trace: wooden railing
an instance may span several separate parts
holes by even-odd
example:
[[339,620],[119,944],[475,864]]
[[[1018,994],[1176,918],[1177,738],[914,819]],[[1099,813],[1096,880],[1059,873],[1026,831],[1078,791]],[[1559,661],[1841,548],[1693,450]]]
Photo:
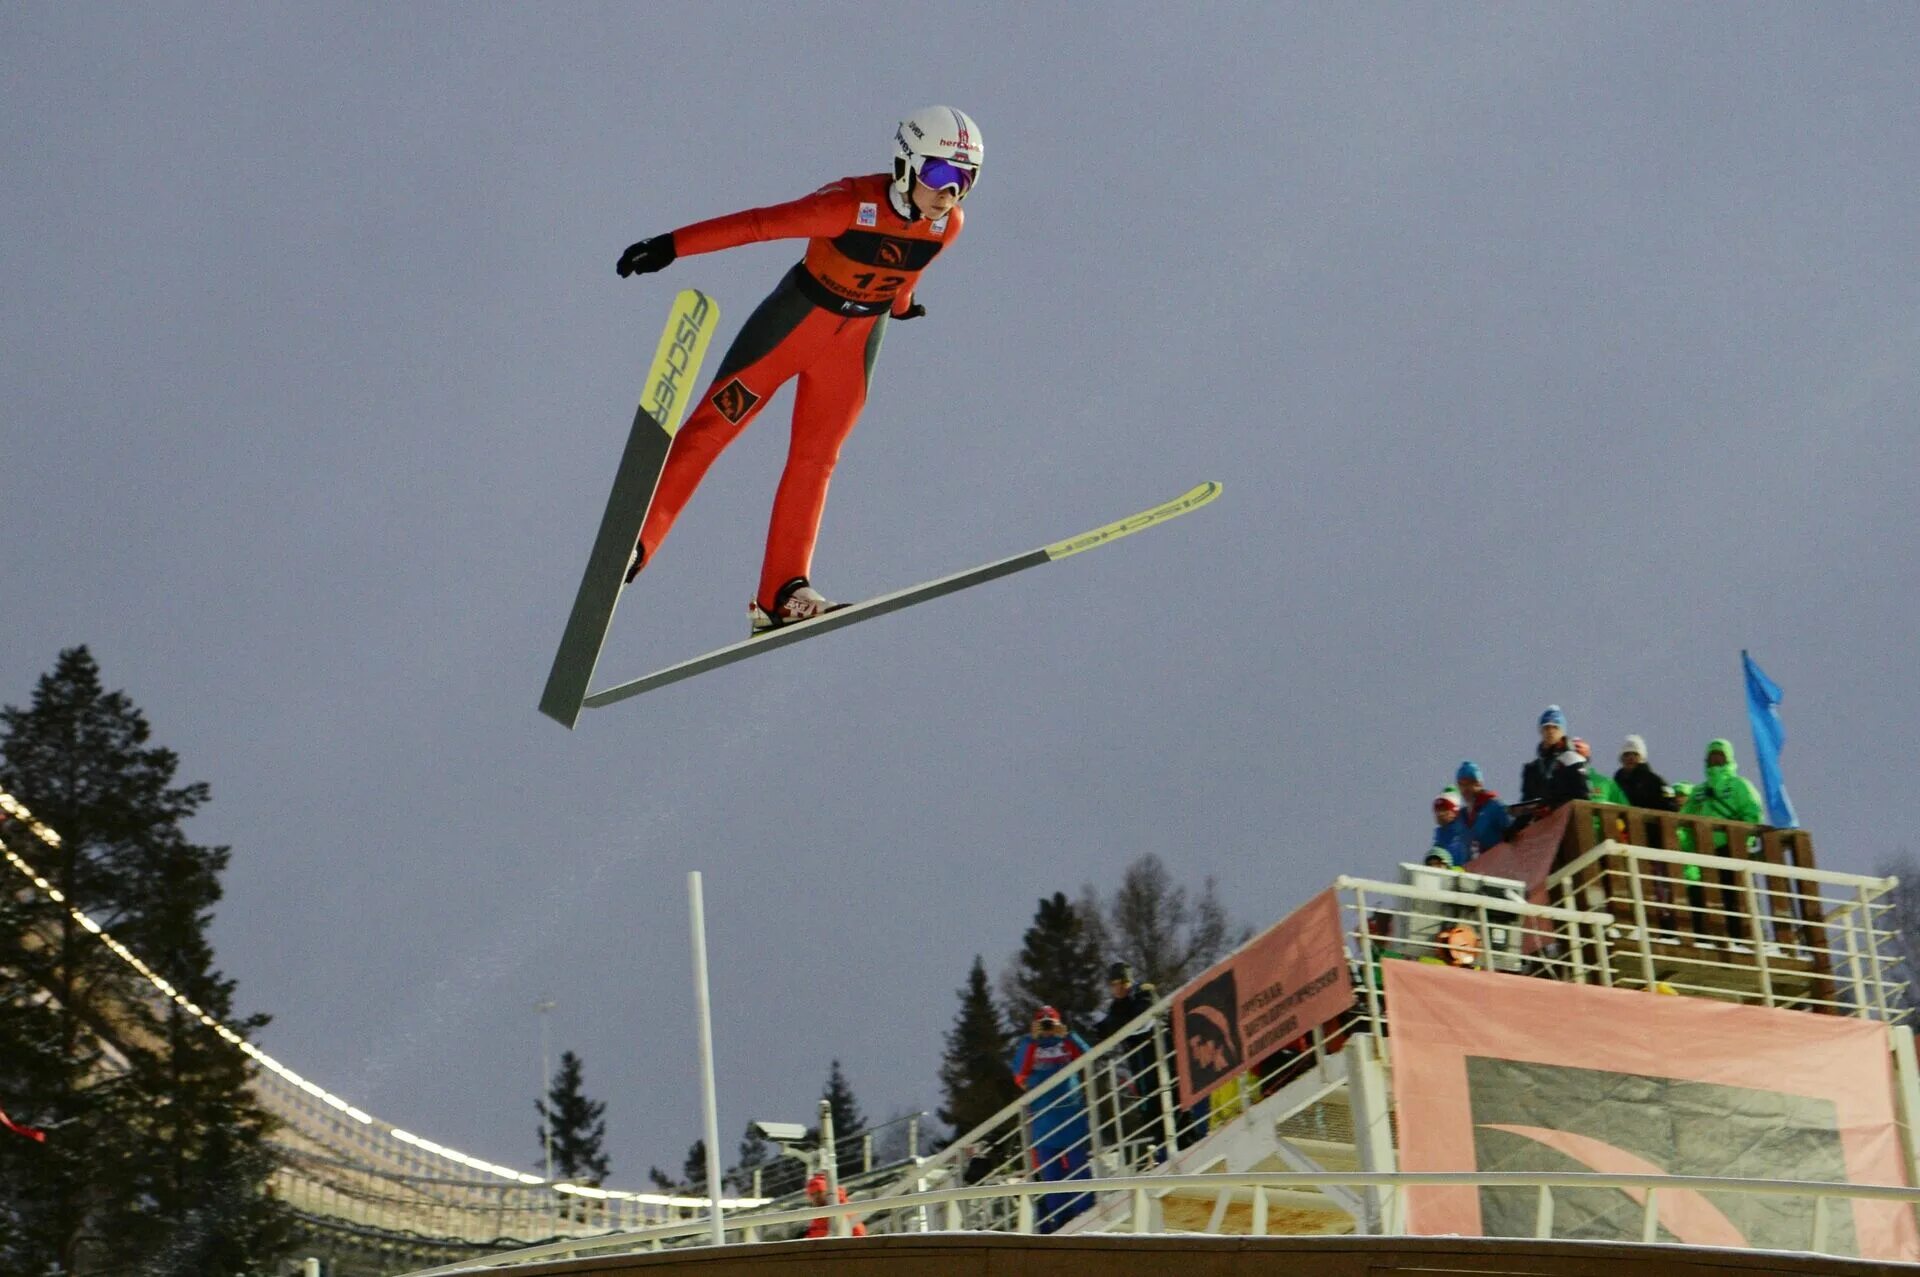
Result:
[[[1785,871],[1817,869],[1812,837],[1808,831],[1592,802],[1569,803],[1570,814],[1553,868],[1557,872],[1608,840],[1632,846],[1759,862]],[[1689,911],[1697,923],[1692,933],[1722,940],[1747,938],[1751,928],[1737,925],[1735,919],[1751,914],[1750,904],[1732,872],[1702,872],[1697,883],[1683,876],[1673,881],[1674,893],[1705,901]],[[1788,890],[1791,872],[1769,879],[1782,885],[1768,892],[1774,941],[1824,951],[1824,918],[1819,895]]]
[[[1826,871],[1817,867],[1812,837],[1807,831],[1579,801],[1552,815],[1559,827],[1540,831],[1555,839],[1547,894],[1558,904],[1609,913],[1617,922],[1607,948],[1616,964],[1615,978],[1669,984],[1677,990],[1833,1014],[1899,1018],[1908,1000],[1890,955],[1891,936],[1885,918],[1893,880]],[[1618,962],[1630,952],[1638,955],[1636,961]]]

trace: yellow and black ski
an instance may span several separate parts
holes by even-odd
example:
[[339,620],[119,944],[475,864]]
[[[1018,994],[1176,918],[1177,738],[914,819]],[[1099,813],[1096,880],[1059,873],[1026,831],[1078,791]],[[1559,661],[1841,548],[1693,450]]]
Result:
[[1036,566],[1074,555],[1157,525],[1208,504],[1220,494],[1222,484],[1210,481],[1199,485],[1179,497],[1128,518],[1034,550],[870,599],[811,619],[781,627],[625,683],[584,696],[585,707],[600,708],[775,649]]
[[661,337],[577,596],[539,703],[540,711],[569,728],[575,726],[618,602],[630,556],[646,518],[671,442],[682,422],[687,404],[698,391],[698,373],[719,321],[719,307],[713,299],[693,289],[678,293]]

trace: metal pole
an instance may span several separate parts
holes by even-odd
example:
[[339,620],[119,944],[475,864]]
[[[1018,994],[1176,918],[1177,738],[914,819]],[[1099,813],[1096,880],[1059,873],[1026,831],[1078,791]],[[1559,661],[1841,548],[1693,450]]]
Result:
[[[827,1205],[837,1204],[839,1200],[839,1177],[837,1167],[837,1156],[836,1139],[831,1102],[823,1097],[818,1106],[821,1154],[824,1160],[823,1170],[826,1178]],[[831,1218],[830,1235],[836,1237],[847,1236],[847,1217],[835,1216]]]
[[712,1243],[717,1246],[725,1245],[725,1233],[720,1202],[721,1165],[718,1144],[717,1104],[714,1074],[710,1003],[701,873],[692,870],[688,877],[691,925],[691,938],[697,1015],[707,1173],[707,1190],[711,1208]]
[[542,997],[533,1005],[540,1018],[541,1062],[541,1082],[539,1092],[547,1109],[547,1120],[543,1123],[545,1154],[545,1179],[550,1185],[553,1181],[553,1161],[552,1138],[553,1117],[551,1095],[552,1079],[549,1045],[549,1014],[556,1004],[551,997]]
[[1915,1036],[1910,1026],[1894,1025],[1889,1027],[1895,1065],[1896,1097],[1903,1120],[1901,1125],[1908,1162],[1909,1173],[1915,1176],[1914,1183],[1920,1183],[1920,1124],[1920,1082],[1920,1062],[1916,1061]]
[[1174,1111],[1179,1092],[1170,1077],[1166,1046],[1157,1020],[1152,1025],[1152,1039],[1155,1051],[1156,1087],[1160,1109],[1162,1130],[1166,1159],[1171,1161],[1177,1151],[1178,1133]]

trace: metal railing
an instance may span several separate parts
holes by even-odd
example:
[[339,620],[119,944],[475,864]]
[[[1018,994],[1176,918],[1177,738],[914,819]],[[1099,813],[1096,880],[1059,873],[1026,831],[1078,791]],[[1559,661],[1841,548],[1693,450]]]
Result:
[[1897,976],[1896,933],[1886,924],[1895,879],[1860,876],[1732,854],[1723,855],[1626,845],[1608,839],[1585,852],[1550,876],[1547,889],[1560,904],[1606,913],[1612,923],[1585,961],[1608,968],[1610,983],[1761,1005],[1898,1022],[1908,1017],[1908,985]]
[[[1255,1172],[1230,1174],[1114,1176],[1078,1184],[1083,1191],[1121,1196],[1130,1206],[1121,1226],[1107,1231],[1139,1234],[1164,1231],[1159,1202],[1180,1193],[1245,1195],[1249,1206],[1247,1236],[1269,1236],[1266,1194],[1273,1191],[1346,1189],[1377,1192],[1387,1204],[1388,1236],[1405,1236],[1396,1223],[1405,1217],[1405,1193],[1420,1188],[1532,1189],[1537,1203],[1529,1238],[1554,1239],[1556,1191],[1617,1190],[1637,1198],[1641,1215],[1638,1240],[1652,1242],[1660,1236],[1660,1201],[1680,1193],[1750,1195],[1811,1201],[1806,1238],[1771,1250],[1832,1254],[1840,1202],[1856,1212],[1862,1205],[1884,1203],[1909,1213],[1920,1204],[1920,1189],[1899,1186],[1741,1178],[1576,1172]],[[735,1215],[724,1223],[731,1242],[756,1243],[764,1231],[820,1219],[839,1220],[879,1212],[915,1218],[921,1232],[970,1230],[968,1219],[993,1219],[995,1232],[1031,1235],[1041,1230],[1043,1216],[1034,1199],[1059,1191],[1056,1184],[1022,1182],[929,1190],[867,1202]],[[707,1237],[711,1226],[704,1220],[602,1238],[561,1242],[418,1271],[407,1277],[441,1277],[537,1262],[657,1251]]]
[[[723,1202],[730,1230],[750,1234],[815,1220],[864,1217],[873,1232],[919,1231],[931,1225],[1027,1231],[1135,1220],[1139,1179],[1171,1192],[1197,1177],[1223,1192],[1257,1181],[1319,1193],[1351,1215],[1359,1203],[1342,1189],[1375,1182],[1320,1170],[1303,1150],[1365,1156],[1342,1052],[1361,1035],[1385,1049],[1384,963],[1395,960],[1428,961],[1579,983],[1640,987],[1895,1022],[1905,1017],[1909,990],[1898,978],[1886,916],[1893,881],[1817,870],[1806,834],[1576,802],[1558,867],[1545,882],[1551,906],[1456,889],[1344,877],[1335,882],[1356,997],[1348,1010],[1247,1066],[1201,1103],[1180,1108],[1166,1026],[1173,993],[1078,1060],[870,1196],[856,1188],[851,1205],[768,1211],[761,1201]],[[485,1246],[548,1239],[564,1250],[591,1233],[643,1238],[654,1249],[709,1235],[706,1198],[548,1183],[391,1127],[302,1077],[184,999],[162,977],[82,914],[11,847],[4,857],[29,884],[66,909],[154,988],[253,1059],[258,1097],[280,1119],[274,1191],[303,1214],[366,1230]],[[1257,1172],[1215,1152],[1250,1130],[1293,1171]],[[0,811],[51,849],[60,837],[2,791]],[[1391,1117],[1380,1110],[1372,1138],[1389,1140]],[[1607,835],[1644,838],[1663,846],[1631,846]],[[1202,1178],[1181,1173],[1203,1164],[1216,1168]]]
[[[1590,957],[1612,919],[1608,914],[1446,889],[1342,876],[1335,883],[1356,997],[1350,1009],[1242,1069],[1203,1101],[1182,1109],[1166,1025],[1175,994],[1169,994],[1074,1063],[1035,1087],[895,1182],[894,1192],[921,1192],[963,1184],[1049,1182],[1055,1201],[1042,1207],[1041,1227],[1060,1228],[1094,1205],[1085,1179],[1176,1169],[1207,1154],[1199,1146],[1247,1118],[1319,1144],[1352,1145],[1354,1126],[1343,1094],[1348,1074],[1335,1060],[1355,1034],[1382,1035],[1385,1014],[1378,975],[1385,960],[1422,960],[1514,971],[1578,982],[1599,981],[1607,973]],[[990,1194],[963,1211],[962,1226],[994,1228]],[[917,1229],[918,1222],[877,1212],[865,1222],[875,1233]],[[1464,921],[1480,940],[1470,948],[1441,923]],[[1526,935],[1544,936],[1548,942],[1525,952]],[[1309,1159],[1299,1158],[1298,1170],[1316,1169]],[[1034,1130],[1047,1133],[1036,1145]]]

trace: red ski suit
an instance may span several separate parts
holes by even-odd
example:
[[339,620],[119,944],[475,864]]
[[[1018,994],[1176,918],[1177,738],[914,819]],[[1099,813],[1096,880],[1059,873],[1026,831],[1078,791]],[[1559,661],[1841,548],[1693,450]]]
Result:
[[845,178],[796,201],[699,222],[673,231],[675,254],[682,257],[773,239],[808,238],[806,254],[753,313],[731,345],[711,386],[674,439],[639,539],[650,561],[715,458],[751,422],[769,397],[788,380],[798,377],[788,458],[774,501],[757,602],[771,612],[780,586],[808,575],[832,471],[862,408],[888,316],[905,313],[922,270],[960,234],[963,218],[957,206],[941,219],[908,221],[896,213],[889,199],[887,174]]

